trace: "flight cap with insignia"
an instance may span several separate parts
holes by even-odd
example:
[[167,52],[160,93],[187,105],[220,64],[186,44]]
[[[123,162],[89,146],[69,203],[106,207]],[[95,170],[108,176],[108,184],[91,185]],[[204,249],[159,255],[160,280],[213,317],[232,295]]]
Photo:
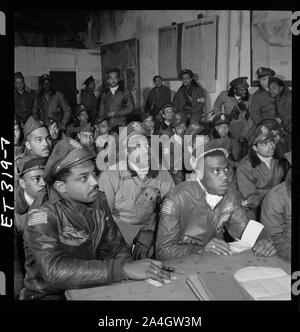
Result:
[[80,104],[78,105],[76,105],[75,112],[76,116],[78,117],[82,111],[87,111],[86,107],[84,105]]
[[64,169],[72,167],[82,163],[95,157],[93,153],[84,148],[82,144],[75,140],[69,137],[65,137],[56,144],[50,156],[49,157],[45,167],[45,177],[50,180],[52,179],[55,174]]
[[44,123],[40,120],[35,119],[33,116],[30,116],[25,123],[24,126],[23,130],[24,134],[24,138],[25,138],[32,132],[37,129],[41,127],[46,127]]
[[189,78],[193,78],[194,74],[193,73],[190,69],[183,69],[179,72],[178,77],[181,81],[183,75],[186,74],[187,74],[191,77]]
[[88,86],[90,84],[95,81],[95,80],[93,76],[89,76],[84,82],[84,85]]
[[228,84],[232,87],[241,88],[243,87],[248,88],[249,86],[247,82],[248,77],[239,77],[234,79]]
[[270,68],[263,67],[259,67],[256,72],[258,78],[260,78],[264,76],[273,76],[277,73],[275,71]]
[[258,143],[265,143],[274,140],[274,134],[264,125],[259,125],[256,129],[249,141],[250,146],[252,146]]
[[215,116],[212,120],[212,126],[215,127],[222,124],[226,124],[229,125],[231,121],[230,116],[226,114],[219,114]]
[[201,158],[207,154],[214,151],[219,151],[223,152],[227,159],[228,155],[227,146],[226,142],[222,139],[213,139],[205,143],[201,140],[200,144],[196,144],[193,150],[193,156],[192,156],[190,161],[191,165],[194,169],[196,168],[199,160]]
[[47,161],[48,157],[38,157],[31,155],[27,155],[17,161],[17,166],[18,174],[19,176],[23,176],[26,173],[35,170],[44,169]]
[[93,133],[93,132],[91,123],[85,123],[87,124],[83,124],[81,127],[80,125],[79,132],[81,132]]

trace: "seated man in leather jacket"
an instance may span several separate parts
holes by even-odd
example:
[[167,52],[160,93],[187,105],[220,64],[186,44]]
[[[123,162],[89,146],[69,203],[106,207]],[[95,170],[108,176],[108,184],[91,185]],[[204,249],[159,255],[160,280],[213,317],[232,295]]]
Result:
[[[195,177],[193,180],[184,182],[176,186],[174,190],[167,196],[163,203],[159,224],[156,245],[157,258],[166,259],[200,253],[205,251],[214,253],[220,255],[227,255],[231,254],[229,246],[224,240],[224,227],[232,238],[240,238],[248,222],[248,219],[244,210],[240,203],[240,199],[235,189],[231,187],[228,180],[230,176],[230,167],[227,159],[228,153],[219,142],[213,141],[209,141],[196,150],[196,157],[194,150],[193,163],[195,170]],[[253,249],[256,255],[270,256],[275,254],[275,250],[271,242],[266,239],[258,239]]]
[[64,290],[105,285],[125,279],[143,279],[152,278],[162,282],[162,278],[170,279],[170,275],[162,270],[162,263],[149,259],[133,262],[130,258],[130,251],[113,219],[104,194],[99,190],[95,173],[95,166],[92,160],[95,156],[84,148],[80,143],[70,138],[65,138],[57,143],[45,167],[45,178],[52,184],[47,193],[37,198],[30,208],[24,231],[24,245],[26,257],[26,274],[24,282],[25,288],[20,293],[20,299],[64,300]]

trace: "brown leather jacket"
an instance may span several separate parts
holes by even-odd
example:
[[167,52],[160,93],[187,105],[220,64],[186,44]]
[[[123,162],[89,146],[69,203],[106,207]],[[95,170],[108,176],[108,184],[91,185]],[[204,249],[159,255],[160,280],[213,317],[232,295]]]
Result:
[[112,218],[104,193],[100,192],[98,199],[87,208],[65,199],[55,189],[50,188],[49,193],[36,200],[31,207],[28,213],[28,221],[25,226],[24,233],[24,244],[26,256],[26,275],[24,283],[26,288],[23,299],[41,299],[51,295],[61,296],[66,289],[90,287],[109,284],[126,278],[122,273],[122,265],[129,259],[130,252],[120,232]]
[[244,229],[248,223],[248,219],[243,208],[240,204],[240,199],[235,189],[230,187],[222,199],[213,210],[211,208],[206,201],[205,196],[205,192],[197,181],[186,181],[176,186],[172,192],[166,197],[162,206],[156,243],[157,259],[169,259],[175,257],[185,256],[199,252],[214,237],[223,239],[223,228],[224,226],[233,238],[240,238]]

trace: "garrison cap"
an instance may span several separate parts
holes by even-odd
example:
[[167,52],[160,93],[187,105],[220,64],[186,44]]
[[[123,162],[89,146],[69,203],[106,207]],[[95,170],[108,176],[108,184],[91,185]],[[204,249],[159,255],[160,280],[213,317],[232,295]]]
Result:
[[39,157],[31,155],[27,155],[22,158],[19,159],[17,163],[17,167],[18,175],[21,176],[30,171],[41,169],[44,169],[47,161],[48,157]]
[[274,140],[274,134],[264,125],[259,125],[256,129],[252,136],[249,140],[250,146],[252,146],[258,143],[265,143],[269,141]]
[[89,76],[84,82],[85,85],[87,86],[96,80],[94,78],[93,76]]
[[236,78],[229,83],[230,86],[233,87],[246,87],[248,88],[249,86],[247,82],[248,77],[240,77]]
[[140,116],[142,122],[143,121],[144,121],[151,116],[153,117],[153,115],[149,112],[142,112]]
[[259,125],[264,126],[270,131],[274,131],[272,130],[279,131],[281,130],[281,127],[277,120],[273,118],[264,118],[266,119],[262,119],[258,124]]
[[94,133],[93,132],[91,123],[85,123],[87,124],[82,124],[84,125],[80,126],[79,131],[79,133],[82,132]]
[[46,127],[47,126],[48,128],[51,127],[55,122],[58,126],[58,123],[56,119],[51,118],[47,118],[44,123]]
[[285,86],[285,84],[280,78],[276,77],[271,77],[269,80],[269,85],[272,83],[276,83],[278,86],[283,87]]
[[49,157],[45,167],[45,177],[50,180],[59,172],[64,169],[72,167],[82,163],[95,157],[93,153],[84,148],[82,144],[75,140],[68,137],[66,137],[59,141],[58,141]]
[[82,111],[87,111],[86,107],[84,105],[80,104],[78,105],[76,105],[75,112],[76,116],[78,117]]
[[227,124],[229,125],[231,121],[231,119],[229,115],[225,114],[219,114],[215,116],[212,120],[212,126],[215,127],[222,124]]
[[191,123],[187,129],[185,133],[185,135],[190,135],[194,136],[195,135],[199,135],[202,130],[206,128],[200,124],[196,123]]
[[173,112],[176,112],[176,105],[171,103],[167,104],[162,107],[161,113],[163,114],[166,109],[168,108],[172,108]]
[[25,138],[33,131],[41,127],[46,127],[44,123],[40,120],[35,119],[33,116],[30,116],[25,123],[24,126],[23,130],[24,134],[24,138]]
[[259,67],[256,72],[256,73],[258,77],[258,78],[262,78],[261,77],[269,75],[269,76],[273,76],[277,73],[275,71],[270,68],[263,67]]
[[178,77],[180,79],[182,79],[182,77],[184,74],[188,74],[192,79],[194,75],[193,72],[189,69],[183,69],[179,72]]

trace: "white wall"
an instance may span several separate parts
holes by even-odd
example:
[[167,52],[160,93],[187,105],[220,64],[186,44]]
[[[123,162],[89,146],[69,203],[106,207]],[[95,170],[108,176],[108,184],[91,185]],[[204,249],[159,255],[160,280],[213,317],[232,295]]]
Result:
[[49,73],[49,71],[76,71],[76,87],[79,92],[85,79],[92,74],[96,81],[96,89],[101,83],[101,64],[99,51],[95,50],[84,50],[76,49],[56,48],[34,47],[19,47],[15,47],[15,71],[21,71],[25,77],[26,85],[33,89],[38,89],[38,77],[44,73]]
[[[250,11],[182,10],[128,10],[116,16],[115,28],[112,29],[108,24],[102,29],[99,42],[106,43],[110,43],[133,38],[139,39],[140,51],[140,77],[141,99],[143,96],[143,90],[153,86],[152,79],[154,75],[158,74],[158,29],[165,26],[171,25],[172,22],[180,23],[191,20],[196,19],[198,14],[202,13],[205,16],[218,15],[217,60],[217,73],[216,92],[208,95],[208,109],[212,108],[214,102],[221,91],[228,88],[228,83],[233,79],[239,76],[247,76],[250,84]],[[181,84],[179,81],[171,81],[170,86],[173,95]],[[144,105],[145,100],[142,98],[142,105]]]

